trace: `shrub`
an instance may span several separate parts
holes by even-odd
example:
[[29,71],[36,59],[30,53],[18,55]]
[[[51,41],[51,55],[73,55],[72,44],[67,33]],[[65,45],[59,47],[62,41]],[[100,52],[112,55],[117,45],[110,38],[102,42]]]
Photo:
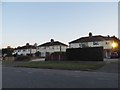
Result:
[[37,57],[41,56],[41,54],[38,50],[35,54],[36,58]]
[[32,59],[28,56],[17,56],[15,59],[15,61],[30,61]]

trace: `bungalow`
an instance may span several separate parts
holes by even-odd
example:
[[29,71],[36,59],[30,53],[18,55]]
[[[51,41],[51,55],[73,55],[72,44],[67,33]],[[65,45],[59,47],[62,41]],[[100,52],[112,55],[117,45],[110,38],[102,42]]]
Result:
[[68,46],[68,45],[65,44],[58,41],[54,41],[52,38],[50,42],[48,42],[44,43],[38,46],[37,48],[37,52],[40,52],[40,56],[42,57],[46,57],[48,55],[52,54],[54,52],[66,52],[66,50]]
[[110,58],[111,54],[111,53],[116,52],[120,49],[119,46],[120,48],[119,44],[120,46],[120,40],[114,36],[112,37],[108,36],[110,35],[106,36],[103,36],[99,35],[93,36],[92,33],[89,33],[89,36],[85,37],[82,37],[78,39],[74,40],[70,42],[69,43],[69,48],[77,48],[92,47],[103,47],[104,51],[104,54],[105,58]]
[[36,51],[36,46],[32,45],[31,44],[30,46],[28,42],[25,46],[21,46],[20,48],[20,46],[16,48],[15,47],[14,54],[21,55],[25,55],[23,56],[30,55],[35,55]]

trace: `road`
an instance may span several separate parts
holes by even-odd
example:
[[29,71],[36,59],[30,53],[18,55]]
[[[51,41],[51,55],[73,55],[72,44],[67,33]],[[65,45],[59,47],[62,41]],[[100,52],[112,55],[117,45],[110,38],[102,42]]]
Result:
[[0,61],[0,90],[2,89],[2,61]]
[[7,67],[3,67],[2,77],[2,87],[5,88],[118,88],[118,74],[116,73],[97,72],[77,71],[61,70],[41,69],[29,68]]

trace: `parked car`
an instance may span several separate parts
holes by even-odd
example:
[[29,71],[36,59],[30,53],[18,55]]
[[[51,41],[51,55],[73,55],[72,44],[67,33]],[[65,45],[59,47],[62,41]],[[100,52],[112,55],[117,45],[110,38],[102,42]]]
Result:
[[111,52],[111,58],[118,58],[119,57],[117,52],[113,52],[112,54]]

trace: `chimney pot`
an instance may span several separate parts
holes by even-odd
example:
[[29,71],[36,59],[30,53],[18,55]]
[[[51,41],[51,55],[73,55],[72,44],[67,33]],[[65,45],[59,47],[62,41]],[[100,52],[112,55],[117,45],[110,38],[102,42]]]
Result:
[[51,42],[54,42],[54,39],[51,39]]
[[90,31],[89,33],[89,37],[92,37],[92,33]]

